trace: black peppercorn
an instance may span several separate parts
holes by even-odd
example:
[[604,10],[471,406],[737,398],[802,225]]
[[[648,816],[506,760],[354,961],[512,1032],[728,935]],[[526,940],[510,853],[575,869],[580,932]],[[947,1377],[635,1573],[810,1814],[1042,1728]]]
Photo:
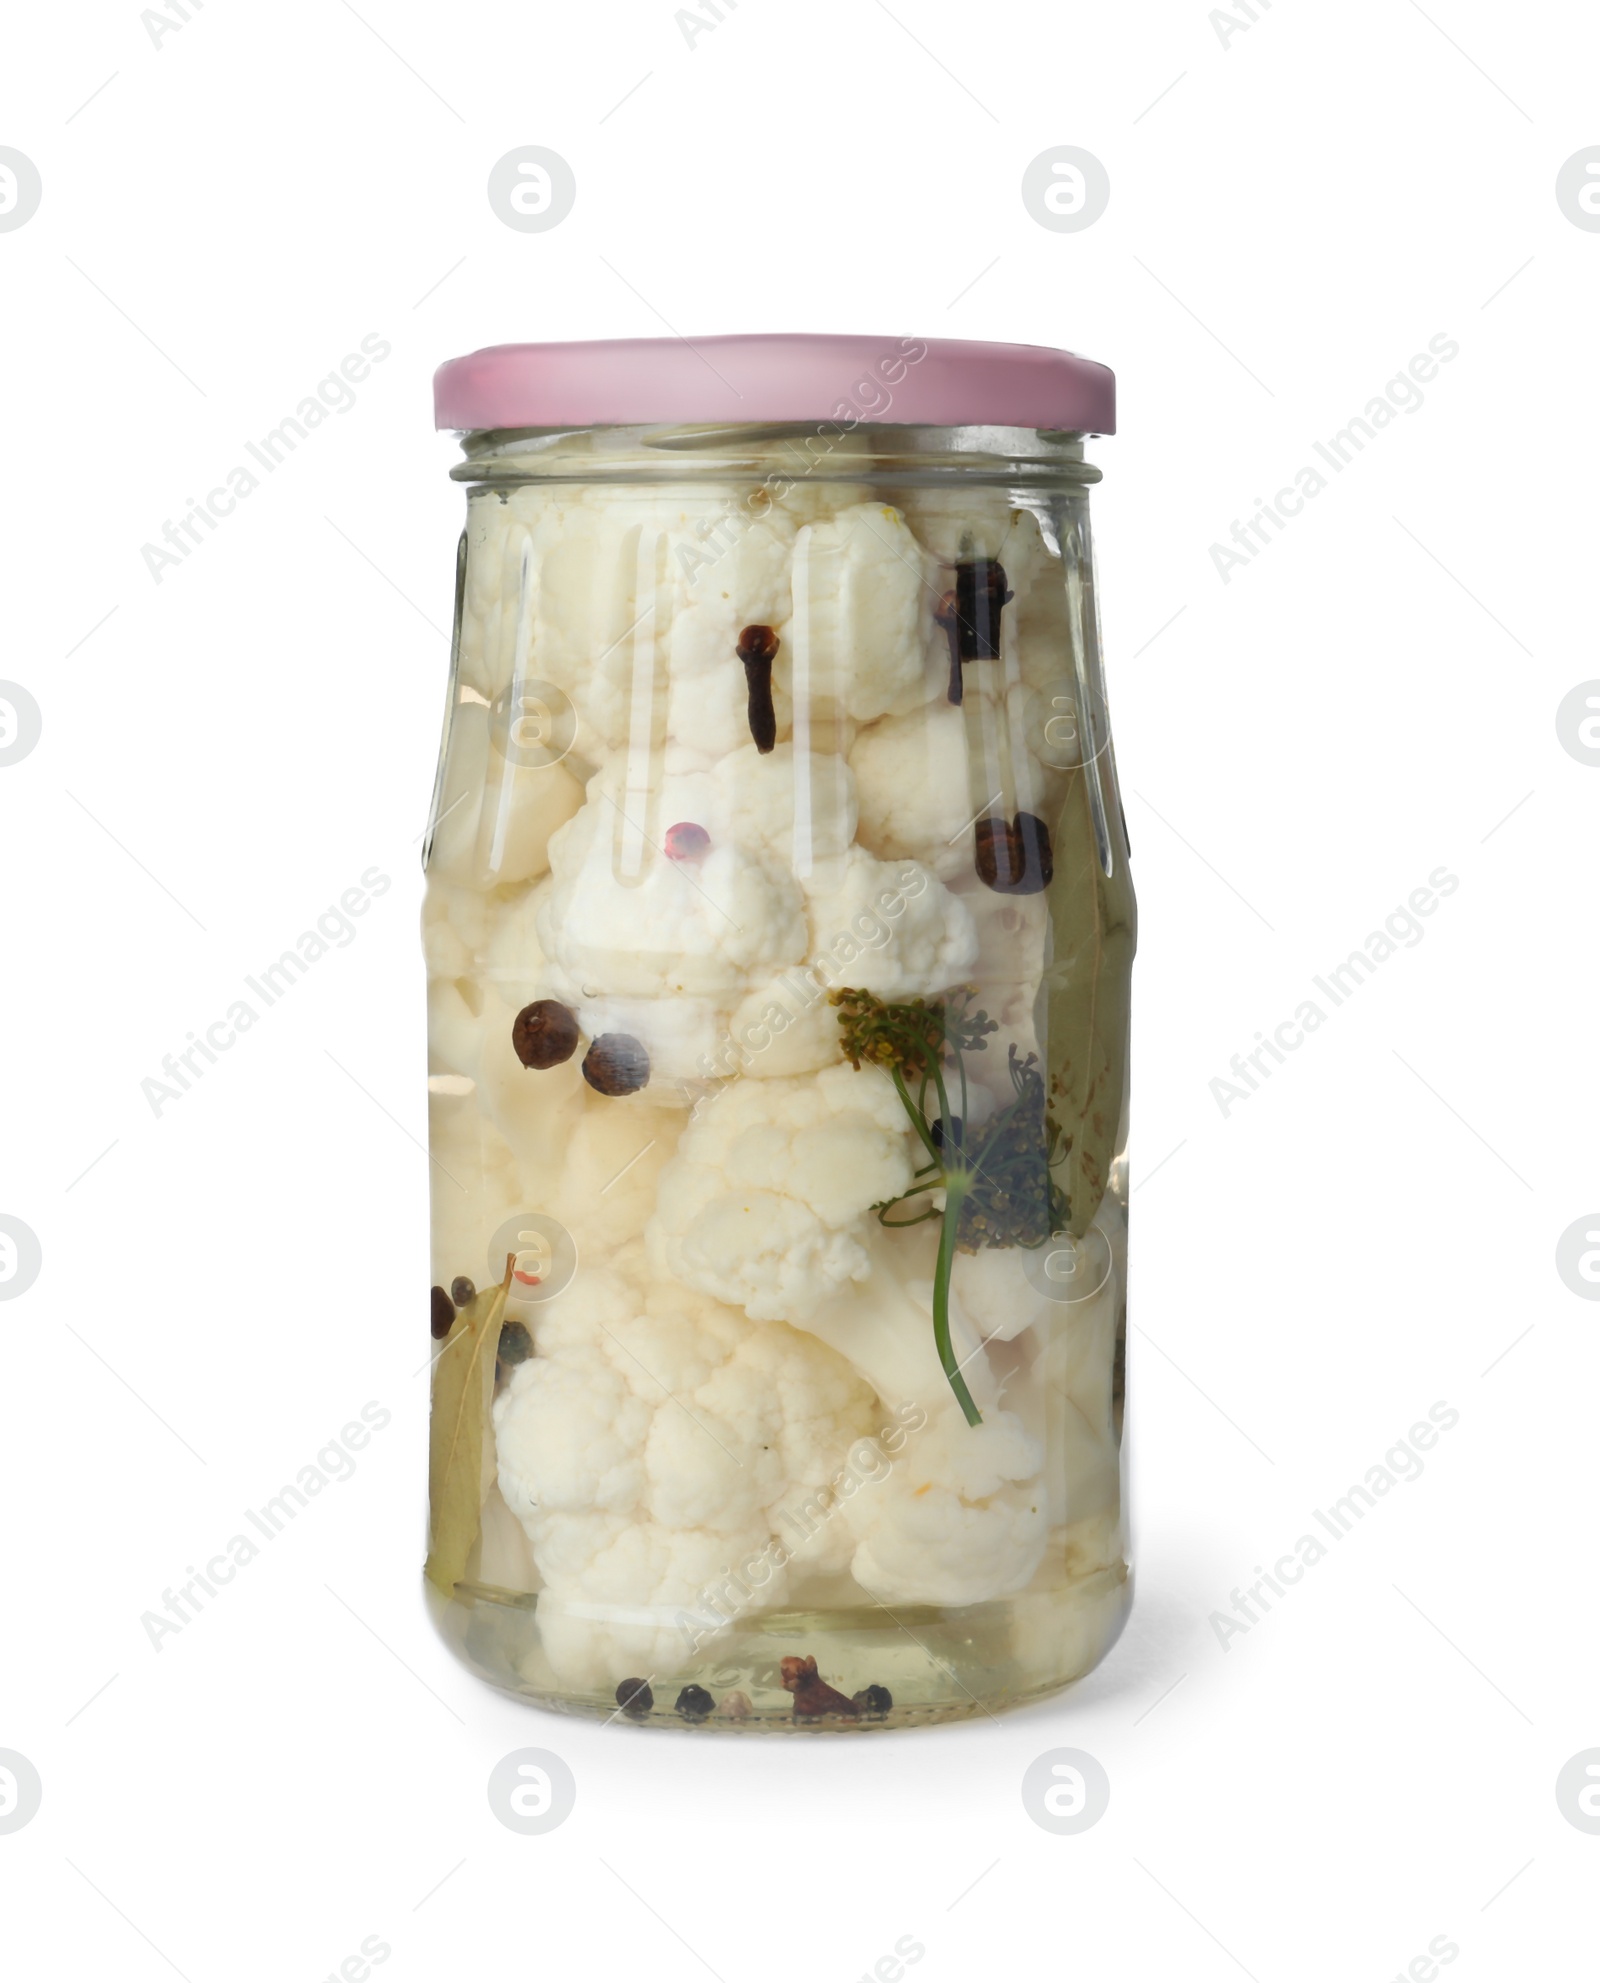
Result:
[[523,1067],[539,1070],[551,1068],[568,1060],[578,1045],[579,1029],[575,1015],[559,1001],[542,999],[525,1006],[516,1016],[512,1029],[512,1047]]
[[854,1703],[865,1715],[878,1716],[887,1714],[894,1706],[891,1691],[881,1685],[873,1684],[857,1692],[853,1697]]
[[622,1033],[603,1034],[594,1040],[584,1058],[581,1070],[586,1081],[602,1095],[623,1096],[644,1088],[650,1077],[650,1061],[646,1049],[636,1038]]
[[747,714],[750,731],[759,753],[766,754],[774,750],[776,739],[776,721],[771,688],[772,664],[779,647],[778,635],[771,626],[756,624],[744,628],[738,637],[736,651],[745,668],[748,690]]
[[430,1289],[430,1325],[432,1337],[436,1340],[441,1340],[448,1335],[455,1317],[455,1305],[443,1287],[435,1285]]
[[701,1685],[690,1684],[681,1690],[675,1702],[675,1709],[684,1719],[693,1723],[703,1722],[713,1712],[714,1702],[712,1695]]
[[934,1147],[942,1151],[946,1148],[946,1138],[948,1132],[949,1147],[958,1150],[963,1146],[964,1123],[961,1117],[951,1117],[947,1133],[945,1121],[942,1117],[935,1120],[931,1128],[931,1135]]
[[458,1308],[467,1306],[476,1296],[476,1287],[471,1279],[463,1275],[453,1278],[450,1289],[451,1298]]
[[515,1367],[528,1359],[533,1353],[532,1339],[525,1325],[521,1321],[512,1320],[503,1323],[497,1347],[497,1356],[499,1363],[508,1368]]
[[620,1682],[615,1691],[615,1699],[619,1708],[625,1713],[635,1718],[642,1718],[650,1713],[654,1705],[653,1692],[647,1680],[631,1677]]

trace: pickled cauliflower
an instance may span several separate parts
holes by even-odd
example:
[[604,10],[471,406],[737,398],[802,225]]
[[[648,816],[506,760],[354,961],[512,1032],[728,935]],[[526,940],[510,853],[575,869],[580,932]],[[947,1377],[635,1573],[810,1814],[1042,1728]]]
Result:
[[1003,1413],[970,1428],[954,1408],[944,1410],[907,1445],[905,1455],[875,1493],[858,1495],[846,1505],[846,1518],[860,1537],[851,1572],[866,1591],[889,1602],[911,1601],[964,1605],[1022,1590],[1031,1579],[1045,1551],[1048,1527],[1045,1497],[1040,1479],[1044,1446],[1026,1432],[1015,1414]]
[[[539,1607],[545,1647],[560,1674],[573,1679],[619,1678],[634,1665],[681,1660],[685,1646],[679,1612],[693,1612],[705,1587],[744,1564],[768,1603],[783,1601],[793,1556],[815,1569],[837,1568],[847,1559],[853,1537],[842,1522],[824,1525],[809,1550],[782,1515],[796,1503],[817,1502],[852,1447],[878,1426],[874,1395],[842,1358],[810,1338],[776,1324],[756,1326],[732,1309],[651,1277],[636,1245],[585,1274],[581,1286],[545,1303],[536,1322],[537,1354],[515,1367],[494,1408],[499,1491],[528,1536],[543,1585]],[[641,1624],[627,1614],[657,1611]]]
[[655,843],[670,822],[647,823],[622,777],[607,771],[592,781],[585,808],[552,837],[549,850],[554,885],[541,898],[537,918],[538,935],[557,995],[580,998],[586,985],[613,993],[651,996],[714,993],[738,987],[748,972],[800,960],[806,945],[806,924],[799,889],[783,867],[736,843],[713,841],[694,867],[658,855]]
[[664,1171],[645,1238],[653,1261],[686,1286],[741,1308],[756,1321],[797,1321],[851,1280],[863,1278],[871,1266],[862,1241],[868,1208],[905,1190],[913,1175],[905,1114],[886,1075],[836,1064],[811,1077],[732,1083],[701,1104]]

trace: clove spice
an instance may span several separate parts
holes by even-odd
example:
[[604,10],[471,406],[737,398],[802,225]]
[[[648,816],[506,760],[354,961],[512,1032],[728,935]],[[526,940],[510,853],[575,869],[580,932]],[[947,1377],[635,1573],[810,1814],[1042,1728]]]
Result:
[[738,637],[736,652],[744,666],[748,688],[748,722],[752,738],[760,754],[770,753],[776,744],[776,721],[771,688],[772,664],[779,647],[778,635],[771,626],[756,624],[744,628]]
[[962,666],[966,661],[999,659],[1001,654],[1001,617],[1004,606],[1015,596],[1007,586],[1004,568],[997,560],[979,559],[955,564],[956,587],[942,595],[934,619],[945,630],[950,649],[950,678],[947,701],[959,707],[963,700]]
[[820,1678],[815,1656],[797,1657],[788,1655],[780,1663],[781,1685],[794,1695],[794,1713],[797,1719],[808,1719],[830,1714],[858,1718],[862,1709],[855,1701],[845,1696]]

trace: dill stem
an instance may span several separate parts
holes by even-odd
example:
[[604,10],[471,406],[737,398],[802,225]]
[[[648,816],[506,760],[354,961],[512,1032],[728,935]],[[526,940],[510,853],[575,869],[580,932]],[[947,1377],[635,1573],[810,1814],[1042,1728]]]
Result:
[[949,1299],[954,1250],[962,1206],[970,1187],[970,1174],[963,1169],[946,1174],[946,1197],[934,1278],[933,1313],[935,1339],[941,1365],[968,1424],[974,1426],[983,1422],[954,1355],[950,1328]]
[[940,1106],[940,1116],[943,1127],[942,1133],[949,1152],[953,1155],[956,1149],[957,1134],[948,1095],[941,1071],[936,1061],[932,1070]]
[[892,1064],[888,1070],[906,1112],[934,1163],[938,1165],[943,1161],[941,1153],[933,1141],[922,1112],[912,1101],[898,1066]]

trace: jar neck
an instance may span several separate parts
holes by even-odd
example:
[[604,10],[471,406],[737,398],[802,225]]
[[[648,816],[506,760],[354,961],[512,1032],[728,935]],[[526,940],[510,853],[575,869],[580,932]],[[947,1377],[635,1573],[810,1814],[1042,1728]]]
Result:
[[972,484],[1049,489],[1083,489],[1100,480],[1100,471],[1084,459],[1084,434],[1007,427],[894,425],[824,421],[775,425],[612,426],[474,431],[461,436],[464,459],[450,471],[453,480],[482,488],[532,483],[710,483],[732,481],[764,483],[779,500],[786,489],[802,482],[887,481],[903,486]]

